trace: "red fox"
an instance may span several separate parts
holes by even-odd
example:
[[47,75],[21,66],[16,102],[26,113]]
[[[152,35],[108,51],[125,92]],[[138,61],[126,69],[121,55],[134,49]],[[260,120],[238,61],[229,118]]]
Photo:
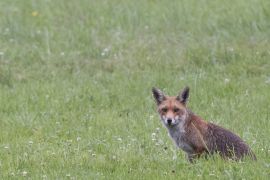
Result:
[[160,90],[156,88],[152,88],[152,92],[157,104],[158,108],[158,112],[160,116],[161,120],[164,125],[168,130],[171,137],[174,141],[177,146],[187,153],[187,158],[191,163],[195,158],[199,158],[203,153],[204,155],[218,153],[222,158],[227,159],[240,160],[247,156],[256,161],[256,157],[249,147],[241,138],[230,131],[212,123],[204,121],[203,119],[196,115],[192,112],[186,107],[187,101],[189,97],[189,87],[185,87],[183,91],[177,96],[167,96]]

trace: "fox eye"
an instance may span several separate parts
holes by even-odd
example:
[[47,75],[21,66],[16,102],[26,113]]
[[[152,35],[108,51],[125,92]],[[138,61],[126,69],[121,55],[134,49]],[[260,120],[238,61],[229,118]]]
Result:
[[173,112],[174,111],[176,113],[177,113],[181,110],[178,108],[174,108]]
[[168,111],[168,108],[164,107],[166,108],[162,108],[161,111],[165,113]]

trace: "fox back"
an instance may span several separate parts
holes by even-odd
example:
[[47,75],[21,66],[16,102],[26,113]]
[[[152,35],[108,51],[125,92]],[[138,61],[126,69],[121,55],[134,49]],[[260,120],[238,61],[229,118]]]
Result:
[[187,153],[188,160],[192,162],[194,158],[200,157],[203,154],[212,154],[216,153],[220,154],[224,158],[228,158],[236,160],[239,160],[246,156],[250,156],[255,161],[256,157],[249,147],[241,138],[230,131],[226,129],[216,125],[212,123],[208,123],[201,118],[190,111],[186,106],[189,96],[189,88],[187,87],[177,96],[167,96],[160,90],[154,87],[152,90],[153,95],[156,101],[160,118],[163,124],[168,130],[171,137],[174,141],[176,145]]

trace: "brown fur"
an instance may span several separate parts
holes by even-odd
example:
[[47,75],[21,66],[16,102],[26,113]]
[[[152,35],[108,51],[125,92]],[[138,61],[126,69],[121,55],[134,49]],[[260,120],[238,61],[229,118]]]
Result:
[[158,111],[163,122],[165,126],[168,130],[172,138],[175,142],[177,146],[181,148],[187,153],[188,159],[192,162],[194,158],[199,158],[202,154],[206,154],[210,155],[216,153],[220,154],[222,158],[228,159],[239,160],[247,156],[251,157],[252,159],[256,160],[256,157],[249,147],[241,138],[230,131],[212,123],[207,122],[187,109],[186,105],[189,94],[189,89],[187,86],[182,93],[175,97],[165,96],[162,91],[161,91],[153,87],[153,94],[156,100],[158,107]]

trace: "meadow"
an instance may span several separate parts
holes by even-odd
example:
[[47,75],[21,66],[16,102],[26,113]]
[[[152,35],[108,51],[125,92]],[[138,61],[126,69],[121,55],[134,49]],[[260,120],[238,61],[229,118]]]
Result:
[[[0,0],[0,179],[7,179],[195,179],[270,179],[270,173],[270,0],[218,0],[214,1],[202,0],[133,0],[39,0]],[[159,119],[151,92],[151,87],[156,86],[170,95],[175,95],[188,84],[191,90],[188,107],[203,118],[229,129],[243,138],[251,147],[259,159],[255,162],[248,160],[240,162],[225,161],[217,157],[206,160],[202,159],[193,164],[188,163],[183,152],[177,149],[167,134]]]

